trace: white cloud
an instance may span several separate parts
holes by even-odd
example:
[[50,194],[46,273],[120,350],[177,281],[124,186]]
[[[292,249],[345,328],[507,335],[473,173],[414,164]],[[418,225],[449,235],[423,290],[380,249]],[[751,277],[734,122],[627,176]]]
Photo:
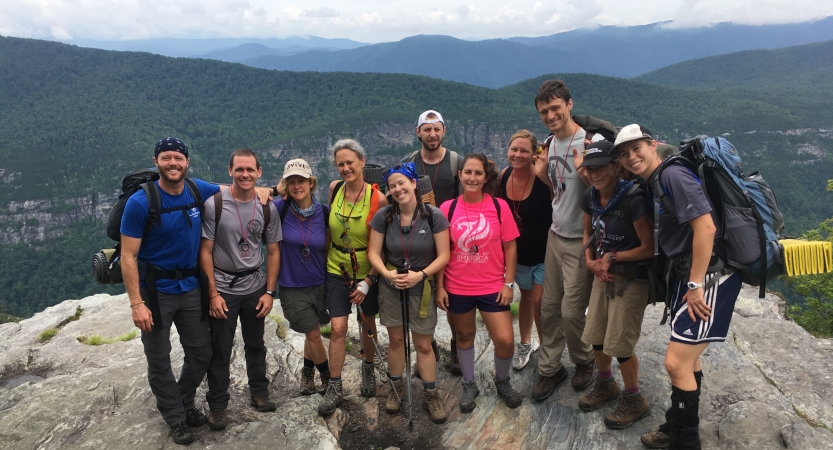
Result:
[[424,0],[420,3],[384,2],[365,0],[310,0],[294,4],[264,0],[55,0],[0,0],[0,34],[13,36],[64,39],[129,39],[159,37],[285,37],[291,35],[313,35],[325,37],[344,37],[366,42],[392,41],[416,34],[443,34],[467,38],[483,38],[548,35],[577,28],[604,25],[626,26],[668,21],[672,27],[687,27],[727,21],[750,24],[799,22],[833,15],[833,0],[666,0],[563,0],[555,3],[538,0],[495,1]]

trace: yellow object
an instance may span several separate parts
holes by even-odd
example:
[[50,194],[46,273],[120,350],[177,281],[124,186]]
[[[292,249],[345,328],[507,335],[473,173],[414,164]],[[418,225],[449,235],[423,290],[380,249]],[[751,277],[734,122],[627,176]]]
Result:
[[826,241],[809,241],[794,239],[785,239],[779,241],[784,247],[785,262],[788,276],[804,275],[828,273],[833,271],[833,243]]

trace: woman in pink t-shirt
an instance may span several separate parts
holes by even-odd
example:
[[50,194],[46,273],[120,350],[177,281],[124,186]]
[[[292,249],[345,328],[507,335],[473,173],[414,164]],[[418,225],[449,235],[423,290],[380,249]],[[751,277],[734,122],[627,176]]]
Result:
[[476,328],[475,308],[479,309],[495,347],[495,385],[498,393],[512,409],[519,406],[522,399],[509,383],[509,371],[514,350],[514,335],[509,304],[514,298],[514,281],[517,257],[516,239],[519,233],[506,201],[494,198],[498,173],[494,162],[482,154],[469,154],[465,156],[463,168],[459,175],[463,189],[462,196],[441,204],[441,209],[450,220],[451,261],[436,278],[436,298],[439,307],[452,315],[457,335],[456,345],[463,376],[463,391],[460,402],[460,412],[471,412],[476,405],[474,399],[480,394],[474,375],[474,340]]

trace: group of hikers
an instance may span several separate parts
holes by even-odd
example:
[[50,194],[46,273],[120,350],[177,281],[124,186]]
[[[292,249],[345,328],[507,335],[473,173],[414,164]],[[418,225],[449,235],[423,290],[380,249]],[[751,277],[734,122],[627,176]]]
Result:
[[[263,324],[277,295],[291,330],[305,335],[300,391],[304,395],[322,394],[318,414],[333,414],[344,399],[342,380],[349,317],[355,304],[360,323],[363,353],[360,393],[366,397],[376,396],[377,318],[390,336],[386,362],[391,384],[384,410],[394,415],[410,397],[410,344],[416,352],[416,372],[424,388],[422,406],[436,424],[447,420],[447,410],[437,388],[438,347],[434,339],[439,309],[445,311],[451,332],[449,372],[463,378],[459,408],[464,414],[474,410],[479,390],[475,375],[476,310],[480,314],[494,346],[494,382],[497,393],[511,409],[522,404],[522,396],[510,383],[510,369],[522,370],[537,350],[538,381],[529,396],[543,402],[571,373],[560,361],[566,347],[572,364],[571,388],[585,392],[577,407],[590,412],[615,401],[603,422],[610,429],[624,429],[652,412],[639,387],[639,363],[635,350],[651,289],[651,262],[657,245],[669,259],[670,338],[664,362],[672,384],[671,401],[660,430],[641,436],[647,448],[699,449],[699,404],[702,373],[699,356],[710,342],[724,341],[741,283],[739,273],[711,273],[712,245],[716,230],[712,209],[694,174],[674,165],[660,173],[661,187],[677,208],[673,214],[661,209],[655,225],[649,180],[661,163],[655,138],[639,123],[601,133],[581,126],[572,117],[573,98],[562,80],[548,80],[541,85],[533,104],[551,134],[541,146],[533,134],[523,129],[510,137],[507,151],[508,167],[501,170],[484,154],[460,155],[442,146],[447,124],[439,112],[430,110],[420,114],[415,131],[422,147],[382,173],[383,190],[365,180],[366,151],[355,139],[338,140],[330,152],[341,179],[330,183],[326,202],[317,198],[318,180],[305,159],[289,160],[275,189],[255,186],[263,173],[257,155],[249,149],[234,150],[229,161],[229,187],[188,179],[189,148],[173,137],[160,140],[154,148],[161,208],[158,222],[147,227],[149,200],[140,189],[126,203],[121,225],[122,271],[135,325],[140,328],[148,366],[148,381],[174,442],[185,445],[194,439],[191,427],[225,428],[228,424],[229,368],[236,325],[240,318],[252,407],[263,412],[277,409],[269,394]],[[185,354],[178,381],[170,368],[170,326],[175,324]],[[207,373],[209,416],[195,407],[195,392]],[[516,285],[520,291],[519,335],[517,346],[510,308]],[[331,323],[328,348],[324,343],[319,326]],[[617,360],[624,387],[613,378],[613,357]],[[204,298],[208,298],[208,319],[204,321]]]

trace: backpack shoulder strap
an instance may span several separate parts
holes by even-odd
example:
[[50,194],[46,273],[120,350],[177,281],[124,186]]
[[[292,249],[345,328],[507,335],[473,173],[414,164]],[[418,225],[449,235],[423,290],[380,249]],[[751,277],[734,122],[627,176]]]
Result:
[[366,228],[371,229],[370,224],[373,218],[378,211],[381,197],[381,193],[378,185],[374,183],[371,187],[370,206],[366,220]]
[[222,214],[223,209],[222,198],[222,190],[213,195],[214,205],[214,232],[215,240],[217,235],[218,227]]
[[329,201],[329,205],[333,203],[336,197],[338,192],[342,187],[345,183],[344,180],[340,180],[335,186]]
[[148,215],[146,219],[142,237],[145,237],[157,224],[161,218],[160,212],[161,208],[161,196],[158,189],[159,189],[153,181],[141,183],[140,188],[144,191],[148,201],[149,206]]
[[[267,229],[271,221],[271,202],[267,202],[267,205],[261,205],[264,222],[261,239],[261,243],[266,243],[266,235]],[[255,197],[255,201],[259,201],[257,197]]]
[[501,209],[501,207],[499,203],[497,198],[493,197],[492,198],[495,207],[499,223],[500,224],[502,224]]
[[428,204],[424,203],[422,204],[424,209],[428,214],[427,221],[428,219],[429,227],[430,230],[433,234],[434,224],[434,220],[433,215],[430,208]]
[[329,221],[329,217],[331,209],[329,205],[321,204],[322,208],[324,221],[325,225],[325,229],[329,229],[330,228]]
[[281,223],[283,223],[288,212],[290,207],[290,203],[288,199],[284,199],[284,201],[280,211],[279,214],[280,219]]
[[199,189],[196,183],[192,178],[186,177],[185,182],[189,189],[196,202],[201,214],[202,214],[204,206],[202,197]]
[[416,151],[410,153],[400,160],[400,163],[411,162],[413,162],[418,154],[419,154],[420,150],[416,150]]
[[449,150],[450,154],[449,153],[451,175],[454,182],[454,187],[455,191],[459,193],[460,184],[459,175],[458,175],[462,168],[463,159],[459,157],[459,155],[457,152]]
[[450,205],[449,210],[447,216],[449,223],[451,223],[452,217],[456,208],[459,198],[460,197],[455,197]]

